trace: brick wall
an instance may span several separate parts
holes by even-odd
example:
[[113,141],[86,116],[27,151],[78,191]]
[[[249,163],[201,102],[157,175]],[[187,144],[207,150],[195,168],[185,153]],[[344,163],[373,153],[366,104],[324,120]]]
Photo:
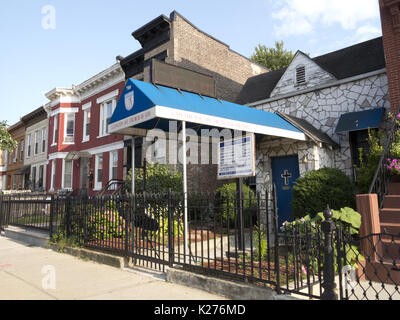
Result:
[[249,60],[243,56],[231,50],[228,45],[221,42],[201,31],[180,15],[174,11],[172,24],[173,46],[173,53],[169,55],[167,62],[186,68],[213,76],[216,81],[217,96],[221,99],[231,101],[235,100],[244,84],[248,78],[268,71],[268,70]]
[[400,17],[400,0],[390,1],[384,0],[380,0],[380,8],[383,39],[384,49],[385,53],[387,74],[389,86],[389,91],[391,106],[391,110],[393,113],[397,112],[400,105],[400,28],[398,24]]

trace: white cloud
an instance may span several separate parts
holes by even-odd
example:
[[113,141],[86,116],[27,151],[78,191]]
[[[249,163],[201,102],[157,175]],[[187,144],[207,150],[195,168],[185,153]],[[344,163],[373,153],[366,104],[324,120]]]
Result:
[[382,34],[381,29],[373,26],[369,24],[365,25],[364,25],[358,28],[355,33],[356,42],[362,42],[372,38],[380,36]]
[[283,36],[308,34],[314,31],[317,26],[331,26],[338,23],[344,30],[353,30],[357,28],[359,24],[371,19],[376,19],[379,15],[379,5],[377,0],[282,0],[274,4],[276,11],[273,11],[272,18],[280,22],[274,26],[276,36],[281,37]]

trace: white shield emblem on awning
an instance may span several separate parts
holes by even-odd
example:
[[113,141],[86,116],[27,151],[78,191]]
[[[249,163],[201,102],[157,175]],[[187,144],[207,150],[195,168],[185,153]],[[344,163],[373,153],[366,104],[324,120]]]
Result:
[[134,102],[134,91],[131,91],[125,94],[125,107],[127,111],[129,111],[133,108]]

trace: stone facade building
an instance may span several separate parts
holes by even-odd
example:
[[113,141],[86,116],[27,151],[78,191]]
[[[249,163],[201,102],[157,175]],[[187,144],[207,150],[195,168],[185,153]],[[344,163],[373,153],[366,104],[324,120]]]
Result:
[[[368,127],[358,127],[358,117],[372,117],[376,114],[381,117],[385,109],[387,115],[390,111],[387,79],[382,41],[381,37],[311,59],[299,50],[288,68],[253,77],[248,80],[239,97],[237,102],[256,108],[277,113],[299,128],[309,137],[306,142],[298,142],[288,139],[275,139],[266,137],[257,143],[257,174],[255,183],[258,191],[264,192],[265,188],[272,183],[279,183],[284,178],[284,172],[274,172],[274,170],[284,170],[273,168],[274,158],[283,161],[287,157],[293,156],[297,158],[294,170],[301,176],[311,171],[325,167],[339,168],[352,178],[356,179],[355,165],[359,165],[359,148],[367,148]],[[349,117],[357,119],[354,123],[347,123],[349,130],[338,130],[339,122],[345,123]],[[381,130],[387,122],[377,119]],[[291,186],[297,175],[292,174]],[[290,200],[292,196],[288,194],[286,200]],[[364,112],[372,112],[370,116]]]

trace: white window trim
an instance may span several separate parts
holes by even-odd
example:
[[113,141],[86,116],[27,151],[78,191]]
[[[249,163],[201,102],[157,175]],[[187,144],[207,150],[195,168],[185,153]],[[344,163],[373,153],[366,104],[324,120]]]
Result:
[[[75,113],[65,113],[64,116],[64,128],[63,145],[71,145],[75,144],[75,140],[76,130],[76,118]],[[65,141],[67,136],[67,124],[68,114],[73,114],[74,127],[74,131],[73,140],[72,142],[67,142]]]
[[73,180],[74,164],[74,160],[71,160],[72,164],[71,169],[71,188],[65,188],[65,164],[66,160],[64,159],[63,158],[62,173],[62,189],[67,190],[72,190],[73,188]]
[[117,150],[112,150],[114,151],[110,151],[109,156],[109,180],[113,179],[112,178],[112,169],[114,168],[113,165],[113,153],[117,153],[117,167],[118,169],[119,157],[119,151]]
[[[47,127],[43,127],[41,131],[42,133],[41,145],[41,149],[40,149],[42,154],[46,152],[47,146],[47,135],[48,137],[47,131]],[[43,144],[44,146],[44,151],[43,148]]]
[[[34,134],[35,136],[34,150],[34,154],[35,156],[39,154],[40,148],[40,130],[36,130]],[[37,150],[36,147],[36,143],[37,145]]]
[[53,140],[52,140],[53,142],[51,146],[56,146],[58,142],[58,140],[56,143],[55,139],[56,141],[56,127],[58,132],[59,128],[59,118],[56,114],[53,119]]
[[48,191],[53,192],[54,190],[54,186],[55,180],[54,182],[55,176],[55,169],[56,161],[55,159],[50,161],[52,161],[51,173],[50,182],[50,190]]
[[[88,117],[87,118],[88,112],[91,112],[91,102],[88,108],[83,109],[84,114],[83,116],[84,120],[83,129],[83,135],[82,133],[83,138],[82,143],[87,142],[90,140],[90,132],[89,135],[86,135],[86,129]],[[92,120],[91,118],[91,122],[92,124]]]
[[95,186],[93,190],[95,191],[99,191],[102,190],[103,184],[103,182],[98,182],[98,173],[99,157],[102,156],[103,158],[103,178],[104,176],[104,154],[102,153],[100,153],[95,155],[95,182],[94,186]]
[[100,97],[96,100],[96,103],[100,105],[101,104],[112,99],[116,98],[119,94],[119,89],[117,89],[107,94]]
[[[100,104],[100,115],[99,132],[99,136],[96,138],[102,138],[110,135],[110,133],[107,133],[103,134],[102,129],[103,122],[105,121],[105,115],[107,110],[106,109],[106,105],[110,102],[112,102],[112,114],[115,111],[117,102],[116,99],[109,99]],[[104,130],[107,130],[107,127],[105,127]]]

